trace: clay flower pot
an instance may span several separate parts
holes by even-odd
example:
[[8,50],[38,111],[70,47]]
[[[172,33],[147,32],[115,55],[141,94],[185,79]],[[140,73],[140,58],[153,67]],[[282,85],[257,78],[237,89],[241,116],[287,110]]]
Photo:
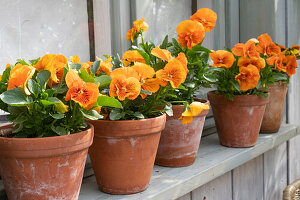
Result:
[[94,144],[89,148],[89,153],[99,189],[106,193],[115,194],[130,194],[140,192],[146,189],[149,183],[159,142],[161,132],[165,126],[166,116],[164,115],[154,118],[139,120],[131,120],[115,121],[101,120],[89,121],[94,125],[95,129]]
[[266,107],[261,127],[260,132],[267,133],[273,133],[278,132],[279,129],[281,124],[283,111],[284,109],[284,105],[287,92],[287,84],[281,83],[283,82],[278,82],[277,84],[273,85],[269,85],[269,92],[270,100]]
[[215,94],[213,91],[208,93],[208,98],[211,104],[218,134],[219,138],[221,144],[228,147],[253,147],[256,143],[266,105],[270,98],[263,98],[256,95],[235,95],[233,101],[226,99],[223,95]]
[[[167,116],[166,125],[165,129],[162,131],[157,154],[155,164],[163,166],[174,167],[178,167],[191,165],[195,161],[200,142],[206,115],[208,114],[209,110],[204,110],[197,116],[193,117],[192,123],[188,124],[182,124],[182,120],[178,119],[181,115],[184,109],[184,105],[172,105],[173,113],[172,117]],[[208,101],[203,100],[202,103],[209,105]]]
[[[39,200],[60,199],[77,200],[81,185],[88,149],[93,140],[93,125],[89,129],[79,133],[63,136],[39,138],[10,138],[0,137],[0,170],[8,199],[17,200]],[[11,127],[11,124],[2,125],[0,129],[5,129]]]

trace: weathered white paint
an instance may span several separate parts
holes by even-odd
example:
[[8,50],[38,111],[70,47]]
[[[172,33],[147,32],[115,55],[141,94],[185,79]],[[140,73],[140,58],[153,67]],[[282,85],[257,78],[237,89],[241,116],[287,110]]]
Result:
[[263,187],[263,156],[260,156],[248,162],[233,170],[233,200],[245,200],[249,199],[254,200],[262,200],[264,192]]
[[263,157],[264,169],[263,167],[264,173],[264,177],[263,175],[264,183],[264,199],[267,200],[281,200],[282,198],[283,191],[287,185],[287,143],[285,142],[277,147],[265,153]]
[[31,0],[22,1],[18,0],[0,0],[0,68],[1,74],[4,69],[6,63],[14,63],[17,58],[33,59],[41,56],[47,53],[60,53],[68,57],[74,55],[79,55],[82,61],[89,61],[89,56],[88,22],[87,21],[87,0],[67,0],[63,1],[59,0],[54,0],[50,1],[44,0],[39,1]]
[[193,191],[192,192],[192,199],[195,200],[204,200],[202,199],[211,200],[228,200],[232,198],[232,182],[231,175],[232,177],[231,171],[215,179],[204,185]]
[[[258,159],[256,157],[285,142],[296,135],[296,127],[289,125],[283,125],[278,134],[259,135],[257,145],[251,148],[229,148],[219,145],[218,135],[214,134],[202,138],[196,161],[193,165],[187,167],[173,168],[154,166],[150,184],[147,190],[137,194],[120,196],[121,195],[110,195],[102,193],[98,190],[95,177],[84,178],[79,199],[82,200],[115,199],[144,199],[165,200],[178,198],[230,171],[238,167],[238,171],[234,172],[240,174],[241,177],[235,177],[234,183],[238,182],[245,185],[247,179],[240,178],[243,176],[244,171],[248,171],[248,177],[251,170],[256,178],[247,177],[256,185],[256,181],[263,182],[263,167],[259,165],[259,161],[262,166],[262,158]],[[249,166],[237,167],[248,162],[249,160],[250,162]],[[235,189],[234,191],[245,191],[241,186],[240,190]],[[256,164],[251,164],[253,158]],[[256,171],[260,171],[260,175],[256,174]],[[236,193],[237,197],[242,194]],[[262,185],[261,190],[263,191]],[[263,194],[263,192],[258,194]]]
[[95,44],[95,55],[99,57],[102,57],[102,55],[111,55],[111,26],[110,1],[108,0],[93,0],[94,24]]

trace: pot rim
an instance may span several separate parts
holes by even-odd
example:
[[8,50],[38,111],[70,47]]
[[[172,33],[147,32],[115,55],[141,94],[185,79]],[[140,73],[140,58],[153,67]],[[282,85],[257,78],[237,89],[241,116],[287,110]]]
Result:
[[[0,137],[0,157],[22,157],[20,158],[47,157],[62,154],[68,154],[88,148],[93,142],[94,126],[89,123],[90,128],[80,132],[68,135],[38,138],[14,138]],[[6,126],[11,126],[12,123],[5,124],[0,126],[0,128],[4,128]],[[15,155],[17,151],[19,155]]]
[[[269,102],[269,95],[268,96],[268,97],[264,98],[257,95],[234,95],[234,96],[232,101],[226,98],[224,95],[220,94],[216,94],[214,93],[218,90],[212,90],[214,91],[209,91],[207,95],[208,95],[208,98],[211,104],[217,104],[228,105],[233,106],[231,105],[244,106],[263,105],[267,104]],[[250,101],[248,100],[251,99]],[[218,104],[217,102],[218,100]],[[269,91],[268,93],[269,94]]]

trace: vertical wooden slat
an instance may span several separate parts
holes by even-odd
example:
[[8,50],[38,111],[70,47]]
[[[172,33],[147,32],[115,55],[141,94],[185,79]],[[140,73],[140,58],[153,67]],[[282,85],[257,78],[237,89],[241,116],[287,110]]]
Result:
[[252,160],[233,170],[233,200],[262,200],[264,197],[264,193],[263,172],[263,157],[262,155]]
[[281,200],[282,198],[283,191],[287,185],[287,145],[288,144],[284,143],[279,146],[269,151],[264,154],[264,199],[267,200]]
[[213,11],[217,13],[218,19],[216,23],[215,28],[211,31],[206,33],[205,38],[203,42],[203,46],[208,47],[206,48],[217,50],[222,49],[225,45],[225,1],[223,0],[197,0],[197,5],[198,9],[203,8],[209,8],[213,10]]
[[111,23],[110,4],[110,0],[94,0],[93,2],[94,12],[94,16],[95,46],[95,55],[99,57],[106,54],[109,55],[111,54]]
[[130,1],[128,0],[109,0],[110,4],[111,22],[111,39],[111,49],[112,55],[117,55],[118,53],[121,57],[123,53],[123,52],[127,50],[130,46],[130,41],[129,43],[126,39],[126,34],[128,30],[129,30],[131,26],[130,19]]
[[178,200],[191,200],[191,193],[189,193],[177,199]]
[[[287,27],[287,45],[290,46],[293,44],[300,44],[300,34],[299,36],[300,25],[299,21],[300,17],[300,1],[296,0],[287,0],[287,18],[288,22]],[[296,74],[291,77],[288,94],[288,118],[289,123],[300,125],[300,106],[299,102],[300,96],[300,73],[298,68]],[[300,178],[300,158],[299,154],[300,150],[300,136],[297,136],[289,141],[289,179],[289,183],[293,182],[295,179]],[[298,60],[298,67],[300,63]]]
[[225,9],[225,43],[226,47],[231,48],[233,48],[235,44],[239,43],[239,19],[239,14],[240,10],[239,9],[239,0],[226,0]]
[[231,176],[231,172],[229,172],[225,174],[202,186],[193,191],[192,192],[192,200],[205,200],[203,199],[210,200],[228,200],[232,199],[232,184],[231,186],[232,181]]

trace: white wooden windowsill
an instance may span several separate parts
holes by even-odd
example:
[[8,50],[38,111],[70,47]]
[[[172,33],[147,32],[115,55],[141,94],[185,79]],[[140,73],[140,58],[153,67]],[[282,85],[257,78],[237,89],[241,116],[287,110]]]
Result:
[[202,138],[196,161],[193,165],[187,167],[175,168],[161,167],[155,165],[153,171],[149,187],[144,191],[140,193],[131,195],[111,195],[103,193],[98,189],[95,177],[93,176],[84,179],[82,185],[79,200],[113,200],[117,199],[136,200],[146,199],[161,200],[176,199],[193,190],[224,174],[254,158],[283,143],[297,135],[300,134],[300,129],[293,125],[289,125],[283,124],[278,133],[272,134],[260,134],[256,145],[251,148],[228,148],[220,145],[217,134],[213,134]]

